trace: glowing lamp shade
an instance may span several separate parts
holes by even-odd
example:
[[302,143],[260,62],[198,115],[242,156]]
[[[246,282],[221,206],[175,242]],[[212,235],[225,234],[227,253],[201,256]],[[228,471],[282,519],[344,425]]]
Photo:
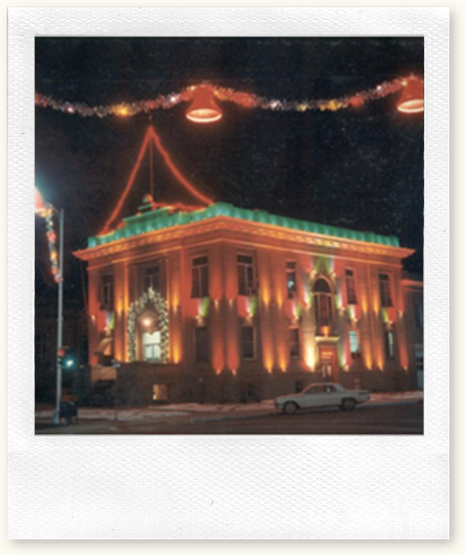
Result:
[[47,208],[40,193],[36,187],[35,190],[35,213],[43,217],[45,215]]
[[397,104],[397,108],[400,112],[407,113],[420,113],[424,111],[424,84],[422,80],[415,78],[410,78],[407,82],[402,92],[401,98]]
[[198,123],[211,123],[217,121],[222,118],[222,113],[215,101],[213,88],[209,86],[202,85],[195,88],[192,103],[186,113],[186,117],[191,121]]

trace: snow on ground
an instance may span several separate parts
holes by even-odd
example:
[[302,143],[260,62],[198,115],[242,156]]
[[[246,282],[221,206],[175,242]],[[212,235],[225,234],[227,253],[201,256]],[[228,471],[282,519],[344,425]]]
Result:
[[399,392],[389,393],[370,393],[370,397],[372,401],[383,401],[410,400],[423,400],[424,396],[424,393],[421,389],[416,391]]
[[[236,404],[215,404],[183,403],[167,405],[156,405],[134,408],[118,408],[117,415],[118,420],[124,421],[129,420],[136,420],[146,418],[169,418],[193,415],[191,413],[201,413],[218,416],[256,414],[262,413],[266,414],[275,411],[274,401],[270,399],[258,403]],[[423,399],[423,391],[410,391],[408,392],[382,393],[370,393],[371,400],[366,404],[410,402]],[[81,407],[79,411],[79,419],[92,419],[115,420],[115,408],[103,408]],[[36,418],[52,418],[52,409],[37,410],[35,414]]]
[[[151,411],[149,407],[144,407],[140,409],[118,409],[117,414],[117,419],[123,421],[129,421],[147,418],[168,418],[176,416],[188,416],[190,413],[181,411],[157,412]],[[78,410],[79,419],[106,420],[115,420],[115,412],[114,408],[91,408],[83,407]],[[49,410],[35,412],[36,418],[52,418],[53,411]]]
[[[252,412],[258,411],[259,412],[274,410],[274,400],[264,400],[259,403],[235,404],[211,404],[207,403],[203,404],[195,403],[172,404],[168,406],[163,407],[163,410],[183,410],[193,412],[198,412],[209,413],[211,412],[225,414],[229,413]],[[161,410],[155,406],[153,406],[148,409],[155,410]]]

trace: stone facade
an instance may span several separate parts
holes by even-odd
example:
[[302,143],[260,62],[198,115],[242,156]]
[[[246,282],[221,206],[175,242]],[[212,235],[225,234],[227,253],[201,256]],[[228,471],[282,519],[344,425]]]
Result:
[[89,287],[89,350],[94,382],[102,375],[115,377],[115,370],[110,366],[112,359],[119,360],[118,393],[121,403],[145,403],[153,400],[229,402],[250,397],[269,398],[279,394],[299,390],[314,381],[333,380],[350,387],[359,387],[377,391],[416,388],[416,368],[412,361],[411,304],[406,303],[405,284],[402,278],[402,259],[414,252],[399,246],[396,238],[346,230],[283,218],[256,211],[241,210],[224,204],[216,205],[189,213],[165,207],[144,205],[138,215],[125,219],[115,231],[105,236],[90,238],[88,248],[74,254],[88,263]]

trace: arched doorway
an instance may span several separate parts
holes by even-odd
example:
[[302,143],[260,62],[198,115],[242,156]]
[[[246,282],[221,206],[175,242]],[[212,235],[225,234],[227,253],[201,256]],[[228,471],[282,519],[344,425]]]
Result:
[[169,340],[168,309],[166,300],[160,293],[150,288],[142,296],[130,305],[128,323],[128,340],[129,360],[132,362],[136,360],[142,360],[148,362],[168,363],[169,355]]

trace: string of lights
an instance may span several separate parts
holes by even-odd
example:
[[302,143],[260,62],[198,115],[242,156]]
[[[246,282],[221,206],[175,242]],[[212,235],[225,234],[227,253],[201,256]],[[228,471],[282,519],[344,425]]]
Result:
[[35,192],[35,213],[45,219],[46,227],[46,235],[48,244],[51,268],[51,272],[54,280],[57,284],[61,281],[61,277],[59,268],[57,248],[57,235],[54,228],[53,213],[53,207],[44,201],[36,187]]
[[213,107],[213,112],[209,108],[208,113],[204,110],[196,117],[190,117],[188,112],[187,117],[193,121],[207,123],[221,118],[221,113],[215,104],[215,100],[234,103],[245,108],[256,108],[265,110],[306,112],[311,110],[316,111],[334,111],[352,108],[358,108],[369,102],[387,97],[403,90],[403,96],[413,96],[416,103],[405,109],[399,107],[402,102],[396,106],[400,111],[409,112],[423,112],[423,79],[414,75],[382,82],[373,88],[357,92],[353,94],[332,99],[300,100],[290,100],[270,98],[207,83],[191,86],[180,91],[164,95],[160,95],[154,99],[140,100],[132,102],[93,106],[86,104],[60,100],[35,92],[35,105],[44,108],[49,108],[69,114],[74,114],[83,117],[96,117],[103,118],[114,115],[121,117],[127,117],[160,109],[168,110],[183,102],[191,102],[195,104],[199,97],[203,97],[203,104],[209,95],[208,103]]

